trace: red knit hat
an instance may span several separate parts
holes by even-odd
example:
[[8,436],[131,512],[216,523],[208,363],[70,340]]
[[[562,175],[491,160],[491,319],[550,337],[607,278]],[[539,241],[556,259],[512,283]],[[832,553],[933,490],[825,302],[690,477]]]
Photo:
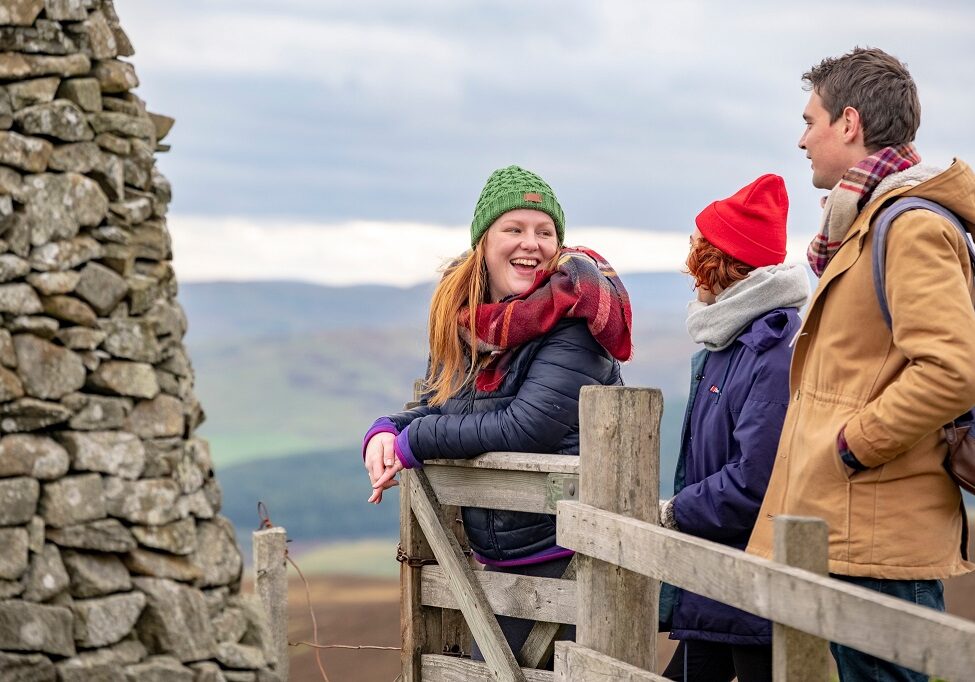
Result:
[[704,238],[724,252],[749,265],[758,267],[783,263],[786,253],[786,227],[789,201],[783,179],[779,175],[767,174],[760,177],[730,197],[713,203],[700,212],[695,221],[697,226]]

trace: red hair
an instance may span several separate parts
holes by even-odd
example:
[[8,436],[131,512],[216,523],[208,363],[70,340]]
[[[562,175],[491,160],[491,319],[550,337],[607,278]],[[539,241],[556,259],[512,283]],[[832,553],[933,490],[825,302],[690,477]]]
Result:
[[704,238],[700,237],[694,242],[686,262],[686,271],[695,279],[695,288],[700,287],[712,293],[717,293],[746,278],[755,267],[747,264],[722,251]]

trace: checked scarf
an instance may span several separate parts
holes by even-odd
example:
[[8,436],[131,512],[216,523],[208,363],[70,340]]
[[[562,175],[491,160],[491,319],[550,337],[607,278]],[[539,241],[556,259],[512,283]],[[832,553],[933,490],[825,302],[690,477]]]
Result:
[[807,257],[812,270],[818,276],[822,275],[827,265],[837,251],[858,214],[868,202],[873,191],[884,178],[894,173],[905,170],[919,163],[921,159],[913,143],[886,147],[860,161],[857,165],[849,169],[829,194],[824,205],[820,230],[811,242],[807,252]]
[[[584,318],[594,338],[614,357],[622,361],[630,359],[632,352],[631,338],[632,314],[628,294],[614,269],[597,252],[581,247],[565,247],[562,251],[555,270],[538,273],[531,287],[523,293],[498,303],[481,304],[477,308],[475,329],[478,351],[493,355],[478,374],[475,383],[477,389],[483,391],[497,391],[514,355],[508,351],[549,332],[563,318]],[[458,321],[461,336],[469,342],[469,308],[459,310]]]

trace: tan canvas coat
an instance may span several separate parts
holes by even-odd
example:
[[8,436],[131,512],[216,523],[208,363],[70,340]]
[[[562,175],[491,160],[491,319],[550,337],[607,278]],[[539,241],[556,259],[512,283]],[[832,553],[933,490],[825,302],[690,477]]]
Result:
[[[975,404],[975,317],[971,269],[966,247],[955,227],[929,211],[908,211],[895,221],[887,237],[886,288],[894,326],[891,333],[882,318],[872,279],[871,220],[882,206],[894,196],[921,196],[937,202],[959,214],[969,230],[975,229],[975,175],[965,163],[957,161],[945,171],[913,187],[901,187],[873,199],[855,220],[840,248],[823,273],[796,341],[790,376],[790,401],[771,480],[747,551],[771,558],[774,516],[782,514],[822,517],[829,524],[829,570],[838,574],[894,579],[931,579],[963,574],[975,568],[961,557],[962,523],[959,489],[942,468],[947,449],[940,430],[943,425]],[[868,470],[850,475],[837,452],[836,437],[843,426],[849,447]]]

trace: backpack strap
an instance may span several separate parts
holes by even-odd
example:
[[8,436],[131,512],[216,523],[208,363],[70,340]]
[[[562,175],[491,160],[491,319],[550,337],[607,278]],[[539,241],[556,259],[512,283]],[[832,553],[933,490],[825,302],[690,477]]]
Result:
[[920,197],[898,198],[880,212],[875,224],[872,248],[873,262],[873,278],[876,294],[884,320],[889,328],[893,325],[886,296],[885,285],[886,244],[887,234],[894,220],[905,212],[918,209],[929,210],[943,217],[956,227],[961,233],[968,250],[974,273],[975,273],[975,247],[962,223],[954,213],[937,203]]

